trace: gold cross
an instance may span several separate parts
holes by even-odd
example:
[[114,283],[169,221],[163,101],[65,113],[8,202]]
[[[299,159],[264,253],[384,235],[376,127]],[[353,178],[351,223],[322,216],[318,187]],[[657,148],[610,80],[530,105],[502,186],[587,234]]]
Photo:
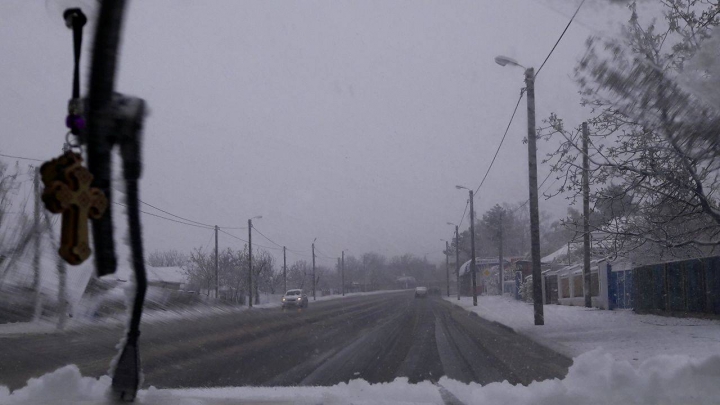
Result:
[[101,217],[107,208],[108,202],[106,197],[100,189],[90,187],[93,179],[92,175],[82,164],[82,158],[78,153],[66,152],[65,154],[42,165],[40,170],[45,188],[42,199],[47,209],[53,213],[62,213],[61,240],[59,252],[60,256],[72,265],[80,264],[90,256],[91,250],[89,245],[88,224],[88,218],[97,219]]

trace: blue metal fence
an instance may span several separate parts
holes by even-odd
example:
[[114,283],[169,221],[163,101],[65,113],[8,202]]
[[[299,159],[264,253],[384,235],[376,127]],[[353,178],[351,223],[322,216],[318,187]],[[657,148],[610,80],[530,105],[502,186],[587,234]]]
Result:
[[[632,307],[639,312],[653,312],[664,311],[720,314],[720,257],[687,260],[642,266],[632,269]],[[613,277],[620,277],[610,275],[610,285]]]

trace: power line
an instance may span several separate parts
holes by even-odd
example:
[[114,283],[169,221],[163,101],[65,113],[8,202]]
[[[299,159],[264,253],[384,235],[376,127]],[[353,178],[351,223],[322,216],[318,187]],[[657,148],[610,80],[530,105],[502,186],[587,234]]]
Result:
[[[142,210],[139,210],[141,213],[155,217],[181,224],[195,227],[203,229],[214,229],[214,227],[202,225],[192,224],[194,223],[185,222],[166,217],[152,213],[147,212]],[[126,208],[128,207],[124,204],[119,202],[114,202],[112,203]]]
[[[248,241],[244,239],[238,237],[225,231],[221,228],[217,229],[222,233],[235,239],[239,240],[243,242],[248,243]],[[255,246],[267,249],[278,250],[282,250],[282,248],[278,248],[274,247],[261,245],[253,242],[253,246]]]
[[464,220],[464,218],[467,212],[467,209],[469,205],[469,199],[466,203],[465,211],[464,209],[463,215],[459,223],[458,222],[458,226],[459,228],[462,224]]
[[520,95],[512,114],[505,131],[500,143],[497,148],[489,166],[480,184],[475,191],[475,195],[477,193],[484,183],[490,172],[497,157],[507,135],[510,127],[512,123],[524,94],[524,90],[521,90]]
[[0,156],[8,158],[18,159],[25,160],[35,161],[40,162],[44,162],[45,160],[38,159],[25,157],[9,155],[0,153]]
[[585,2],[585,0],[582,0],[575,12],[570,19],[568,23],[558,39],[545,59],[535,74],[535,79],[537,77],[544,66],[554,51],[557,46],[560,42],[570,26],[576,16]]
[[[191,222],[196,224],[214,228],[214,225],[212,225],[193,220],[171,213],[156,206],[138,199],[139,202],[150,207],[169,215],[187,222]],[[247,229],[247,227],[222,227],[225,229]],[[125,194],[123,190],[113,187],[114,190]]]
[[[189,222],[208,227],[210,227],[214,228],[214,226],[212,225],[196,221],[176,215],[169,212],[153,205],[138,199],[139,202],[150,207],[169,215],[176,218]],[[116,191],[120,191],[121,190],[115,189]]]
[[[582,0],[566,26],[541,65],[538,69],[534,76],[537,77],[544,66],[549,59],[567,31],[586,0]],[[477,193],[482,186],[490,171],[502,145],[515,115],[523,95],[523,90],[521,93],[505,132],[490,164],[480,184],[474,193]],[[466,204],[465,211],[458,226],[462,224],[467,211],[468,204]],[[529,202],[529,199],[516,209],[518,210]],[[548,176],[539,187],[540,189],[550,175],[550,172]]]
[[[552,171],[551,170],[542,182],[538,187],[538,189],[542,188],[542,187],[546,182],[548,180],[552,173]],[[529,201],[529,199],[522,204],[513,210],[512,212],[516,212],[517,211],[526,205]]]
[[256,232],[262,236],[270,242],[281,248],[283,248],[283,246],[275,242],[271,239],[258,230],[257,227],[253,226],[253,228]]

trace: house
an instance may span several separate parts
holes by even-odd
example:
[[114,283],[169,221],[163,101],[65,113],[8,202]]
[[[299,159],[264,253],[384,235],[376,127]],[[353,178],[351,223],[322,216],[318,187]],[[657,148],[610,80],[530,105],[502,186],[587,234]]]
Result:
[[[499,281],[499,258],[476,258],[476,288],[477,294],[488,293],[488,287],[492,292],[497,293],[497,285]],[[460,284],[460,294],[468,296],[473,295],[472,290],[472,274],[470,265],[471,261],[469,260],[462,265],[459,270]],[[507,259],[503,259],[503,268],[512,271],[511,261]]]
[[[184,270],[180,267],[154,267],[146,265],[146,273],[149,287],[154,287],[172,290],[180,290],[184,288],[188,278]],[[119,266],[116,272],[112,275],[104,277],[107,279],[111,278],[121,282],[126,282],[131,281],[134,276],[134,270],[128,266]]]
[[[611,303],[615,302],[614,307],[620,307],[624,308],[629,304],[629,295],[631,288],[628,275],[632,268],[632,264],[625,260],[610,261],[605,258],[595,258],[590,261],[590,286],[591,302],[593,307],[604,309],[612,309]],[[584,263],[575,263],[558,268],[551,268],[543,271],[542,285],[543,289],[543,303],[577,306],[585,306],[584,298],[585,288],[583,274]],[[621,289],[621,295],[618,300],[618,293]]]

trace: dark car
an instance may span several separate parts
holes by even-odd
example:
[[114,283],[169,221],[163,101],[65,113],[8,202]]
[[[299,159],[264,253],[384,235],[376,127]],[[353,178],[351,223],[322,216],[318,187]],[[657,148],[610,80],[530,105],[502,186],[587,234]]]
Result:
[[302,308],[306,308],[308,305],[308,298],[301,289],[292,289],[288,290],[282,298],[282,309],[292,306]]

